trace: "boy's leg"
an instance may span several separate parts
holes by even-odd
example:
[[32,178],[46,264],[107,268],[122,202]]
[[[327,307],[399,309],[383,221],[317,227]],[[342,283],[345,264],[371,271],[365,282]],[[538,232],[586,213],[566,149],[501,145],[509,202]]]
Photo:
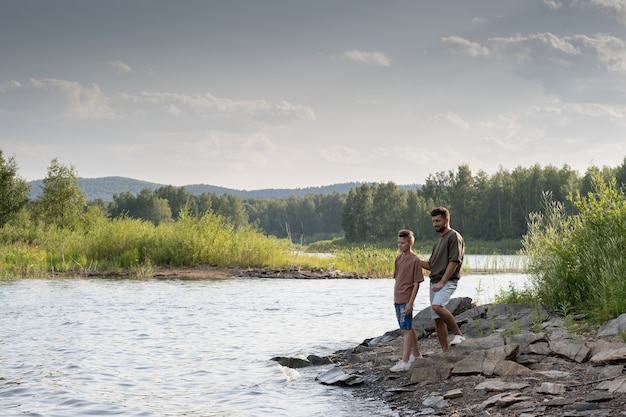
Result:
[[419,348],[417,332],[414,328],[411,332],[412,344],[412,351],[415,358],[420,357],[421,355]]
[[409,361],[413,342],[411,335],[412,331],[410,330],[403,330],[403,354],[402,359],[405,363]]

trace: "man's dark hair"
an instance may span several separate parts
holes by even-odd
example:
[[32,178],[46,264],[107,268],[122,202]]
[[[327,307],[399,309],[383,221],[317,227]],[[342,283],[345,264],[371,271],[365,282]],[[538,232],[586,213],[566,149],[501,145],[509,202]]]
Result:
[[444,219],[449,219],[449,211],[447,208],[443,207],[440,206],[433,209],[432,209],[431,213],[431,217],[442,216],[443,216]]

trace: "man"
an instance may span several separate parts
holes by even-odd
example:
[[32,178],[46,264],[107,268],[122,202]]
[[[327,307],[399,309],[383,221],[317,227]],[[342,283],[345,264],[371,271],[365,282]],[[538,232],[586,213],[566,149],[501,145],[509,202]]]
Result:
[[[430,271],[430,298],[433,318],[435,322],[435,329],[440,344],[444,352],[448,351],[449,345],[455,345],[464,341],[465,339],[453,315],[445,308],[457,287],[465,250],[464,241],[460,233],[450,227],[450,212],[444,207],[436,207],[431,212],[432,222],[434,229],[440,236],[434,244],[432,252],[428,261],[420,261],[423,268]],[[448,346],[448,332],[450,328],[455,335]]]

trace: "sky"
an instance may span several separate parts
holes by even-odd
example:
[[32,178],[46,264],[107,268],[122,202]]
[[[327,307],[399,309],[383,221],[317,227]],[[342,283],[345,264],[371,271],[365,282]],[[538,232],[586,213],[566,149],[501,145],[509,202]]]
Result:
[[120,176],[169,185],[207,184],[242,190],[313,187],[349,182],[394,182],[398,184],[423,184],[427,176],[467,165],[473,174],[534,166],[567,166],[583,175],[589,167],[621,167],[626,156],[626,0],[393,0],[208,0],[204,1],[122,0],[0,0],[0,148],[5,159],[15,158],[19,176],[29,181],[44,178],[54,158],[85,178]]

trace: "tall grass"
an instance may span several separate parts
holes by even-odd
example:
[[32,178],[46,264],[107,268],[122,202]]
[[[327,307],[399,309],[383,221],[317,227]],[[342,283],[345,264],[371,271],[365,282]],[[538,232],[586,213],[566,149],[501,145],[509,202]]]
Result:
[[21,224],[12,224],[0,229],[0,244],[3,256],[0,260],[0,277],[22,277],[49,276],[57,272],[77,271],[82,272],[114,271],[125,269],[140,271],[155,265],[164,266],[193,266],[209,264],[223,266],[260,267],[284,265],[290,263],[290,245],[288,241],[265,236],[259,231],[249,226],[236,228],[219,215],[208,214],[199,218],[184,216],[177,222],[163,223],[157,226],[142,220],[126,218],[107,219],[101,216],[87,216],[84,223],[73,229],[55,227],[21,219]]
[[[61,228],[36,222],[26,211],[0,229],[0,246],[3,256],[0,260],[0,277],[48,277],[60,272],[93,273],[123,272],[138,276],[149,276],[154,267],[214,265],[219,267],[270,268],[326,268],[373,277],[391,277],[393,273],[393,260],[398,253],[395,241],[385,245],[351,247],[346,244],[339,247],[333,247],[331,257],[309,255],[288,240],[265,236],[262,232],[250,226],[235,227],[220,215],[208,214],[199,218],[182,213],[177,221],[160,223],[156,227],[152,222],[124,217],[109,219],[96,209],[90,209],[74,228]],[[476,272],[475,268],[466,267],[465,271]]]
[[601,178],[595,178],[595,191],[585,196],[570,197],[574,207],[580,212],[576,215],[568,215],[565,211],[563,204],[556,203],[547,198],[544,203],[544,214],[533,214],[529,222],[529,231],[523,240],[524,252],[530,258],[529,269],[532,279],[533,289],[540,300],[555,311],[578,311],[590,313],[594,320],[601,322],[626,312],[626,197],[613,181],[607,184]]

